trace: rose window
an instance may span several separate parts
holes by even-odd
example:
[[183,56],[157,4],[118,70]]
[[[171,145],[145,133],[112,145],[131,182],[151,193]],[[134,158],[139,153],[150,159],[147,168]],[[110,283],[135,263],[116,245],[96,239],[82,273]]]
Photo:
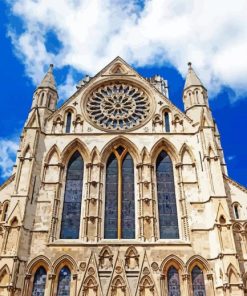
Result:
[[143,122],[147,117],[149,113],[150,107],[150,102],[146,93],[137,87],[129,84],[121,83],[115,83],[100,87],[92,93],[87,102],[87,112],[90,119],[95,123],[101,127],[108,130],[120,130],[133,128]]

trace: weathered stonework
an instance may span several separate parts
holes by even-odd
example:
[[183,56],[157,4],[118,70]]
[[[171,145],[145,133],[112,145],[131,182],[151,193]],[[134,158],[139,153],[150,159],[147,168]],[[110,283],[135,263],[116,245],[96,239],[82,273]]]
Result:
[[[21,137],[14,174],[0,188],[1,215],[0,230],[0,295],[38,295],[33,292],[37,270],[44,273],[39,279],[40,288],[44,283],[44,296],[57,295],[61,272],[70,272],[70,295],[184,295],[200,295],[193,292],[193,271],[195,267],[202,271],[205,289],[202,295],[247,295],[246,273],[247,269],[247,212],[247,190],[228,177],[219,134],[208,105],[207,91],[190,65],[183,96],[186,113],[177,109],[168,98],[164,80],[159,76],[145,80],[126,63],[119,56],[95,76],[79,83],[77,92],[56,110],[57,93],[51,67],[34,94],[32,106]],[[106,188],[106,168],[109,155],[121,145],[131,156],[134,164],[135,239],[106,239],[104,235]],[[172,161],[174,180],[179,238],[160,239],[159,210],[157,196],[156,160],[161,151],[165,151]],[[84,164],[79,239],[61,239],[60,235],[68,164],[75,151],[80,153]],[[121,92],[120,85],[129,86],[144,94],[140,102],[133,102],[120,96]],[[113,84],[117,84],[116,96],[105,92],[105,96],[101,101],[94,97],[87,106],[88,97],[98,90]],[[171,294],[168,282],[170,269],[177,270],[180,294]],[[143,104],[145,110],[136,115]],[[125,93],[126,98],[130,96],[129,88]]]

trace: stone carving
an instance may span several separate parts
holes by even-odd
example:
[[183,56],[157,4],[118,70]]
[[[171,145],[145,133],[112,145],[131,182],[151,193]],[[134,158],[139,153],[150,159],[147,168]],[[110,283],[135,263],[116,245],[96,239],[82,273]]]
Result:
[[151,268],[154,270],[152,271],[157,271],[159,268],[159,266],[157,262],[153,262],[151,265]]
[[135,127],[142,123],[147,117],[149,113],[150,107],[150,102],[148,97],[144,91],[135,86],[125,83],[114,82],[108,85],[101,86],[96,90],[92,93],[88,100],[86,109],[90,119],[96,124],[102,128],[108,130],[121,130],[130,129]]

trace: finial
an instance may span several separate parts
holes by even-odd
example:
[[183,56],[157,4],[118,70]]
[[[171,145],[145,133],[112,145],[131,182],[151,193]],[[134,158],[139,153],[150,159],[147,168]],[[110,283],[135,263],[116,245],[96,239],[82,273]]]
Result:
[[192,63],[190,62],[188,62],[189,69],[192,69]]

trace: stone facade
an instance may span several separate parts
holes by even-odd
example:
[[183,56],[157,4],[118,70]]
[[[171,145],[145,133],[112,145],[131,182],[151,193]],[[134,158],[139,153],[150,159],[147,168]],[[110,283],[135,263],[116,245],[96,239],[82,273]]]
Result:
[[[124,295],[128,296],[141,295],[247,295],[246,277],[247,251],[246,233],[247,229],[247,190],[228,177],[218,130],[208,105],[207,91],[190,65],[183,94],[185,112],[181,112],[168,98],[167,83],[163,78],[156,76],[150,79],[144,79],[125,62],[119,56],[94,77],[87,77],[78,84],[77,90],[60,108],[56,108],[58,96],[52,71],[52,66],[34,93],[32,106],[22,134],[13,175],[0,188],[1,215],[0,230],[1,257],[0,262],[0,295]],[[83,161],[82,173],[74,168],[69,179],[69,167],[75,165],[71,159],[76,156]],[[117,174],[108,173],[110,155],[116,159]],[[168,171],[159,171],[161,153],[168,162],[162,164]],[[114,208],[110,193],[115,190],[118,208]],[[121,154],[128,155],[130,167],[124,163],[126,157]],[[103,226],[115,224],[112,231]],[[132,213],[130,218],[124,211]],[[78,232],[77,237],[70,233]],[[124,225],[133,225],[130,229]]]

